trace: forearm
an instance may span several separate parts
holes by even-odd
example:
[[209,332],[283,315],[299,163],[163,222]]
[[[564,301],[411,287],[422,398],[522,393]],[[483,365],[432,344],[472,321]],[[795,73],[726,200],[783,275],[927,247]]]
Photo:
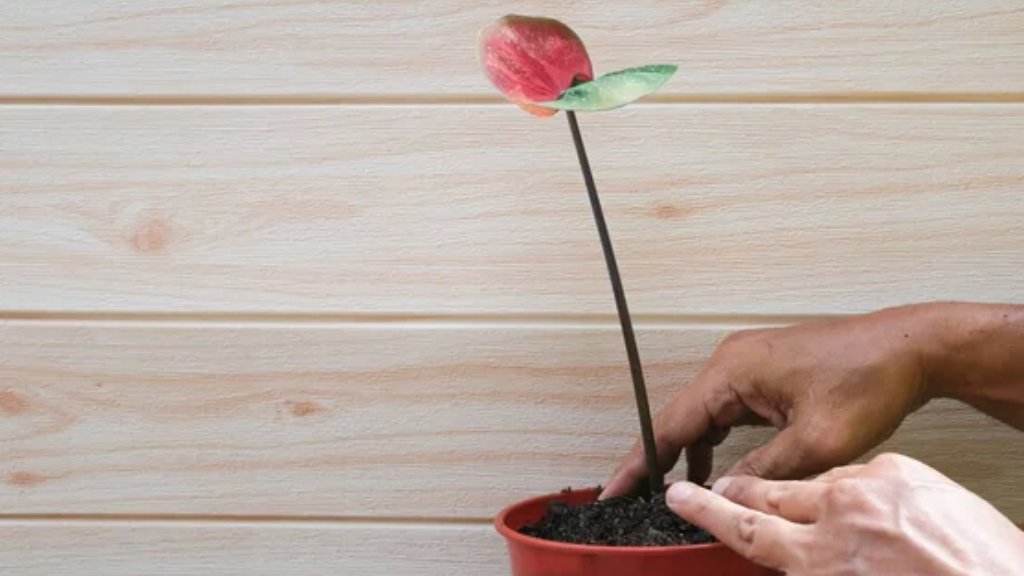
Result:
[[964,402],[1019,429],[1024,429],[1024,305],[977,304],[967,303],[938,303],[922,305],[919,311],[922,324],[922,366],[930,396],[954,398]]

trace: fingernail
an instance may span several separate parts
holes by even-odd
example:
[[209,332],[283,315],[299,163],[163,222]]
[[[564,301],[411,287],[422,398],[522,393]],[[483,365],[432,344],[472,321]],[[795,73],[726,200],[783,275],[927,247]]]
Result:
[[694,493],[696,486],[688,482],[677,482],[671,486],[666,495],[669,506],[670,505],[690,499]]
[[732,482],[734,478],[726,476],[719,479],[713,484],[712,488],[712,492],[722,496]]

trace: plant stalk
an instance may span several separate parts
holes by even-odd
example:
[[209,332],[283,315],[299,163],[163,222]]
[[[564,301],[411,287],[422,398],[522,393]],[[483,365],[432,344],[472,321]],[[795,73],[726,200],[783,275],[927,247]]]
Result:
[[566,113],[589,197],[591,207],[600,238],[604,256],[615,299],[631,373],[635,397],[641,428],[641,435],[649,481],[648,493],[662,490],[664,483],[664,477],[659,467],[648,399],[639,352],[621,278],[614,253],[610,236],[581,134],[574,111],[567,111]]

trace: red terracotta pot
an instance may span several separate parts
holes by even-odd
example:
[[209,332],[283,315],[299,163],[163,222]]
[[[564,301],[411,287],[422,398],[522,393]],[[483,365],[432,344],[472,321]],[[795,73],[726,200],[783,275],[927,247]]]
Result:
[[520,534],[517,530],[523,525],[535,522],[543,516],[550,502],[555,501],[577,504],[595,501],[598,494],[597,488],[548,495],[516,503],[502,511],[497,517],[495,523],[497,530],[507,541],[513,576],[761,576],[775,576],[775,572],[755,565],[721,544],[707,544],[666,547],[615,547],[568,544],[544,540]]

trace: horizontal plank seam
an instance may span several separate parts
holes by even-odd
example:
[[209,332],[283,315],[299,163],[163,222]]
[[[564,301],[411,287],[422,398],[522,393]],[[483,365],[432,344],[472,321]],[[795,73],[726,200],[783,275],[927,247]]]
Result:
[[396,525],[421,526],[488,526],[494,521],[488,518],[405,517],[401,516],[388,517],[340,516],[251,515],[149,514],[71,514],[53,513],[51,514],[0,514],[0,525],[32,523],[85,523],[90,524],[113,523],[151,523],[170,524],[193,523],[243,525],[265,524],[309,526],[314,525],[350,525],[392,527]]
[[[0,105],[170,105],[257,105],[261,106],[288,105],[408,106],[413,105],[454,106],[481,105],[507,105],[500,97],[486,95],[464,94],[430,95],[276,95],[272,94],[258,95],[58,95],[43,94],[31,95],[0,95]],[[1024,92],[982,93],[851,92],[847,93],[804,93],[672,94],[654,95],[634,105],[673,104],[867,104],[873,103],[906,104],[1024,103]]]
[[[441,529],[475,527],[483,528],[491,526],[493,519],[407,518],[353,518],[260,516],[169,516],[147,515],[54,515],[0,515],[0,529],[7,527],[23,527],[30,525],[53,528],[70,525],[95,526],[123,524],[173,527],[191,526],[246,527],[257,527],[266,526],[320,529],[355,528],[391,529],[404,527],[419,529]],[[1024,529],[1024,522],[1016,522],[1019,528]]]
[[[115,325],[228,325],[295,326],[355,325],[371,327],[433,328],[456,327],[560,328],[585,328],[610,329],[619,326],[615,314],[525,313],[408,314],[251,312],[247,313],[221,312],[94,312],[0,311],[0,322],[4,325],[32,325],[65,323]],[[633,315],[634,324],[641,327],[735,327],[794,324],[843,317],[847,314],[735,314],[713,313],[681,314],[638,314]]]

